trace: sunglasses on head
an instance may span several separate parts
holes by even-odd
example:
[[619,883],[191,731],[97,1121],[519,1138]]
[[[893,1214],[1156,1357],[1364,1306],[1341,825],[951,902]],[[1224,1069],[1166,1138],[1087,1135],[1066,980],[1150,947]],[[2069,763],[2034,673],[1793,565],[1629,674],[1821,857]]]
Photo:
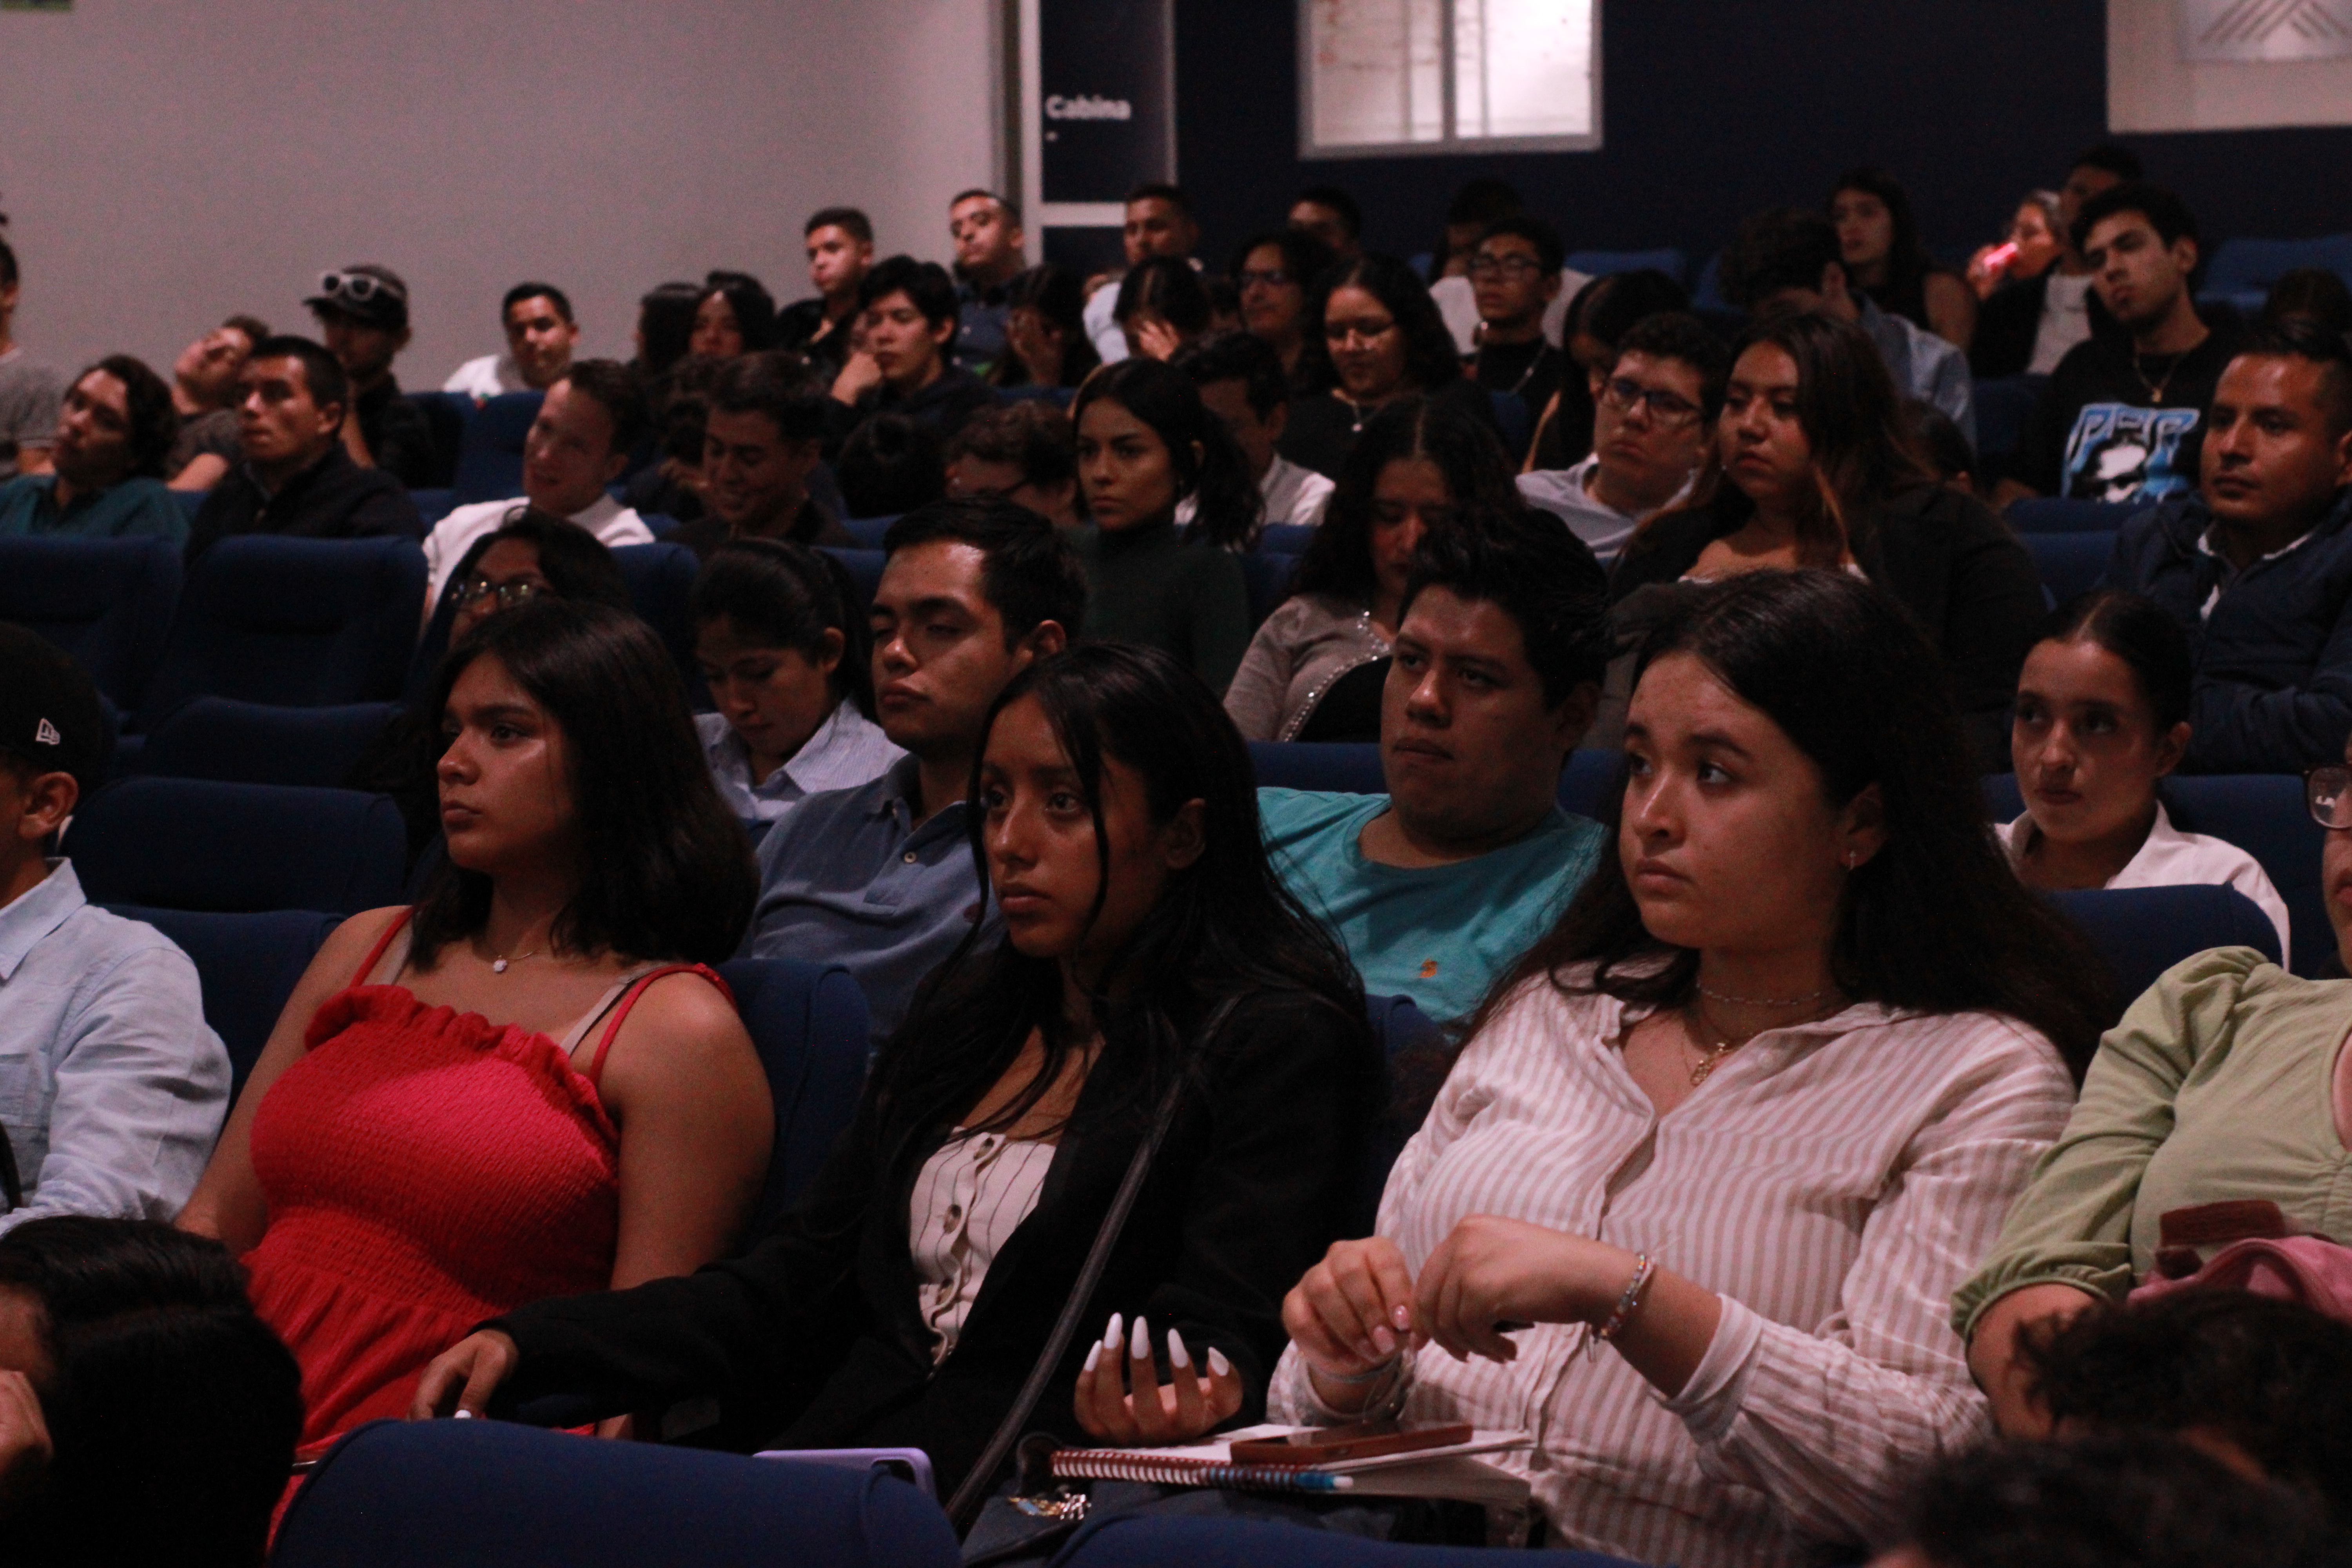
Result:
[[319,287],[321,293],[356,304],[365,304],[376,298],[379,293],[397,297],[391,285],[370,274],[331,269],[320,276]]

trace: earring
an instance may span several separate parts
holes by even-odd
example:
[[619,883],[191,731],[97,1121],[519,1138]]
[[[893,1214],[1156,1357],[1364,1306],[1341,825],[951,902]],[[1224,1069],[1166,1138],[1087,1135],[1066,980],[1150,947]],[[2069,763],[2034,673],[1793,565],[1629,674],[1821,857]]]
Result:
[[1843,857],[1843,865],[1849,871],[1855,869],[1859,862],[1859,853],[1849,849]]

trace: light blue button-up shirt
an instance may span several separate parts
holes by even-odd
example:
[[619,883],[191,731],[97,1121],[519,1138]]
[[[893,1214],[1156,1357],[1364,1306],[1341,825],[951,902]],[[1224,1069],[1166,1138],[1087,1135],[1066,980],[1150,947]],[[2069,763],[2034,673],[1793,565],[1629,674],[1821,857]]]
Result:
[[748,748],[723,714],[698,714],[694,721],[721,796],[735,815],[747,821],[779,821],[810,795],[863,785],[878,777],[907,754],[851,701],[842,700],[794,755],[764,780],[754,780]]
[[24,1206],[0,1215],[0,1232],[34,1217],[66,1214],[169,1221],[184,1206],[207,1163],[226,1113],[231,1071],[225,1046],[204,1020],[198,975],[189,957],[154,929],[89,905],[69,861],[58,859],[45,880],[0,910],[0,1122],[11,1143],[25,1197]]

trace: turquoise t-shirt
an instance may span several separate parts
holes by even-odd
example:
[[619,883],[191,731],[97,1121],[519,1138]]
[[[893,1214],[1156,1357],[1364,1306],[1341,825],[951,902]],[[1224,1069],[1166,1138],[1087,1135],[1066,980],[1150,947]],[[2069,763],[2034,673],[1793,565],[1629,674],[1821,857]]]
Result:
[[96,538],[157,537],[183,545],[190,533],[188,518],[162,480],[151,478],[131,478],[106,490],[77,498],[70,506],[60,509],[55,499],[56,475],[24,476],[0,485],[0,537],[21,535]]
[[1395,868],[1368,860],[1358,845],[1362,827],[1390,805],[1388,795],[1261,788],[1258,793],[1265,840],[1291,892],[1336,931],[1356,963],[1368,995],[1405,994],[1434,1020],[1454,1021],[1472,1014],[1493,981],[1544,934],[1592,872],[1608,841],[1601,824],[1556,809],[1541,826],[1512,845],[1469,860],[1434,868]]

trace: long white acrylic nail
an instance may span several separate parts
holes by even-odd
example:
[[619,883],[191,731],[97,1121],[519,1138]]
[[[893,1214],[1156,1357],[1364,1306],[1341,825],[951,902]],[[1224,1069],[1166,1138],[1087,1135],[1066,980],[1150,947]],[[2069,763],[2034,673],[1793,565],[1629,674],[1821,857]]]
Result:
[[1115,1311],[1110,1317],[1103,1342],[1106,1348],[1115,1351],[1120,1348],[1123,1342],[1123,1315]]
[[454,1412],[453,1419],[469,1419],[474,1418],[474,1413],[467,1409],[461,1407]]
[[1169,1335],[1169,1360],[1171,1369],[1188,1369],[1192,1364],[1190,1354],[1178,1331],[1171,1327]]
[[1223,1377],[1228,1374],[1232,1369],[1230,1364],[1216,1347],[1212,1346],[1208,1353],[1207,1361],[1209,1369],[1213,1376]]
[[1090,1373],[1095,1372],[1104,1347],[1098,1341],[1090,1346],[1088,1353],[1084,1363],[1084,1372]]
[[1133,1321],[1129,1347],[1130,1357],[1138,1360],[1146,1359],[1150,1355],[1150,1344],[1147,1321],[1143,1315],[1139,1314]]

